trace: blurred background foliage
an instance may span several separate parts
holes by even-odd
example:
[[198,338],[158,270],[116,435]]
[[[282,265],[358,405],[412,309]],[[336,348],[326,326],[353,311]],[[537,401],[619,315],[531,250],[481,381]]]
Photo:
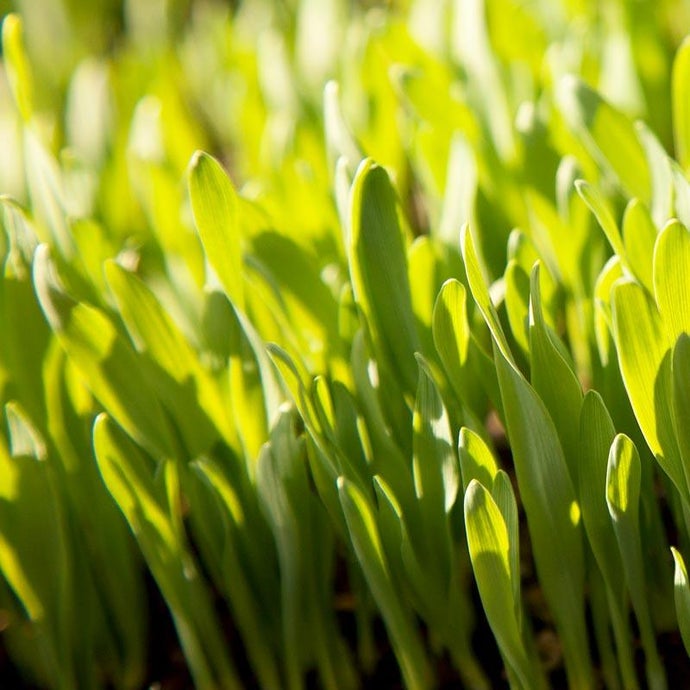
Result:
[[[128,614],[142,608],[144,559],[161,589],[200,687],[213,687],[214,672],[230,688],[235,680],[211,598],[221,596],[232,609],[255,674],[270,688],[278,677],[298,689],[314,666],[331,687],[354,687],[352,667],[370,672],[377,662],[371,620],[382,614],[410,686],[428,685],[427,658],[447,650],[466,682],[481,688],[484,680],[468,648],[474,621],[457,470],[420,478],[420,454],[456,468],[455,443],[462,425],[476,432],[475,449],[492,440],[483,423],[491,410],[505,422],[494,364],[497,358],[481,279],[489,284],[516,361],[503,361],[503,374],[525,384],[534,354],[526,324],[535,285],[541,285],[540,328],[564,340],[545,353],[571,374],[573,410],[591,384],[603,395],[592,414],[608,448],[616,430],[630,434],[643,456],[642,539],[656,630],[674,629],[670,561],[654,487],[662,480],[682,547],[687,545],[682,499],[667,479],[659,480],[630,406],[615,358],[608,287],[628,269],[651,283],[650,248],[672,212],[688,223],[687,182],[663,152],[688,162],[675,148],[671,79],[674,56],[690,25],[690,0],[418,0],[382,2],[345,0],[127,0],[0,0],[0,13],[19,12],[31,71],[18,90],[10,69],[0,72],[0,190],[3,211],[0,390],[7,421],[0,434],[2,521],[38,596],[20,586],[14,561],[3,560],[0,600],[15,620],[35,622],[41,634],[10,626],[6,637],[16,663],[55,687],[137,687],[145,673],[146,622]],[[335,564],[345,562],[356,611],[357,663],[350,666],[331,611]],[[641,197],[630,217],[627,253],[608,246],[589,209],[615,227],[631,196]],[[470,222],[480,264],[469,286],[463,263],[460,228]],[[218,198],[232,232],[219,239],[203,224],[204,210]],[[505,496],[508,485],[487,448],[482,478]],[[566,441],[577,435],[577,415],[562,414],[549,407]],[[82,594],[94,608],[86,626],[65,611]],[[29,534],[61,577],[50,579],[40,558],[20,550]],[[606,631],[607,598],[600,581],[593,607]],[[436,505],[419,495],[419,482],[431,481],[441,498]],[[234,189],[209,157],[191,157],[198,148],[212,153],[228,170]],[[431,629],[429,651],[417,637],[417,616]],[[603,634],[604,674],[617,666]],[[92,644],[100,653],[98,671],[83,661]],[[458,348],[439,348],[436,327]],[[376,228],[385,241],[372,243],[363,225]],[[475,484],[471,494],[480,510],[487,499]],[[414,531],[408,535],[394,520],[402,514]],[[365,155],[384,167],[367,166],[354,173]],[[559,397],[544,380],[539,395]],[[529,278],[536,257],[546,268]],[[280,377],[267,363],[267,342]],[[625,118],[642,120],[655,136]]]

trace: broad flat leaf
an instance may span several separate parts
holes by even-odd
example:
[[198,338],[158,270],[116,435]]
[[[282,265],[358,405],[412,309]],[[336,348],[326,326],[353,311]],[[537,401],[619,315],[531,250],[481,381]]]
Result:
[[418,325],[418,331],[424,356],[432,362],[436,363],[436,350],[432,330],[434,308],[441,288],[447,280],[462,273],[462,261],[457,251],[428,236],[421,236],[414,240],[407,251],[408,271],[413,311]]
[[523,689],[534,687],[534,671],[531,666],[522,640],[520,624],[515,615],[515,608],[512,566],[510,555],[509,533],[503,515],[488,490],[474,479],[469,484],[465,497],[464,508],[468,545],[474,573],[485,613],[504,657],[519,679]]
[[640,459],[636,447],[628,437],[619,433],[615,438],[609,454],[606,483],[606,498],[621,556],[626,580],[639,626],[645,654],[647,680],[650,688],[660,690],[666,689],[666,675],[656,647],[656,637],[648,604],[643,559],[643,553],[640,535],[639,508],[641,477]]
[[346,520],[353,548],[375,600],[383,617],[407,687],[411,690],[424,690],[430,686],[432,676],[430,667],[410,611],[401,600],[395,588],[391,586],[391,577],[388,564],[383,551],[378,528],[373,510],[368,499],[356,486],[341,476],[338,480],[338,488],[342,507]]
[[686,650],[690,655],[690,584],[688,578],[687,570],[682,556],[678,550],[671,546],[671,549],[675,564],[674,585],[674,594],[678,623],[683,641]]
[[352,187],[350,216],[351,220],[351,234],[349,250],[351,277],[356,301],[361,306],[371,331],[376,350],[384,356],[388,365],[399,377],[405,391],[412,392],[416,386],[416,370],[414,353],[421,350],[412,308],[405,247],[397,213],[395,194],[386,170],[366,159],[359,167]]
[[651,180],[644,151],[639,141],[634,127],[628,118],[614,108],[597,93],[576,77],[569,75],[561,80],[557,87],[556,98],[559,108],[572,130],[583,137],[591,155],[603,166],[609,168],[616,177],[628,195],[640,198],[644,203],[649,203],[651,195]]
[[679,163],[687,173],[690,168],[690,38],[686,37],[677,52],[674,60],[672,74],[672,85],[673,127],[675,150]]
[[237,195],[230,180],[218,161],[208,154],[197,151],[191,159],[188,174],[189,191],[195,223],[205,250],[206,256],[213,267],[228,297],[240,310],[244,310],[243,265]]

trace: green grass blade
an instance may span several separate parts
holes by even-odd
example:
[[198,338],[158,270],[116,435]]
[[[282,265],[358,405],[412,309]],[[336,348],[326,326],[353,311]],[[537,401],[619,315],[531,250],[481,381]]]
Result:
[[621,556],[626,580],[639,626],[645,653],[647,678],[650,688],[661,690],[666,688],[666,675],[657,651],[655,635],[648,603],[643,561],[643,553],[640,535],[639,510],[641,471],[640,459],[636,447],[627,436],[620,434],[615,438],[610,450],[606,482],[606,498]]
[[686,568],[683,557],[677,549],[671,546],[671,549],[675,564],[674,585],[674,591],[676,610],[679,626],[682,638],[686,650],[690,655],[690,585]]
[[673,65],[672,76],[672,100],[673,130],[676,156],[680,164],[687,173],[690,168],[690,47],[690,39],[686,38],[677,51]]
[[243,267],[237,195],[230,180],[218,161],[208,154],[198,151],[191,159],[188,172],[189,192],[196,226],[207,256],[229,298],[240,310],[244,310]]
[[465,517],[468,545],[475,577],[486,615],[504,658],[519,679],[521,687],[525,689],[535,687],[535,673],[531,666],[522,640],[520,623],[515,614],[514,585],[513,578],[518,575],[511,570],[513,565],[509,555],[510,551],[509,534],[503,514],[487,489],[475,480],[471,480],[465,495]]
[[369,501],[355,485],[342,477],[338,479],[339,494],[354,549],[368,584],[383,616],[397,657],[401,667],[406,686],[412,690],[423,690],[431,687],[432,673],[423,647],[409,610],[401,601],[395,588],[391,586],[392,582],[388,564],[383,551],[379,531],[374,513]]
[[375,347],[399,378],[404,391],[411,393],[416,389],[416,369],[414,354],[421,349],[412,308],[404,239],[398,218],[397,201],[389,177],[383,168],[366,159],[360,165],[352,187],[350,216],[351,234],[349,250],[351,278],[356,300],[361,307],[371,331]]
[[597,93],[576,77],[570,75],[563,78],[558,85],[556,99],[561,112],[574,132],[582,136],[589,151],[599,164],[608,169],[614,174],[626,192],[631,196],[640,198],[644,203],[649,203],[651,194],[651,180],[646,158],[631,121],[612,106]]

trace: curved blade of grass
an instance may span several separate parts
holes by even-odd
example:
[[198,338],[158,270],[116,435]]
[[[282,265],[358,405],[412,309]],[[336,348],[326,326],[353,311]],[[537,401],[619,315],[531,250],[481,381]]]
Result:
[[521,625],[515,614],[514,579],[520,576],[511,569],[509,534],[503,514],[486,488],[473,478],[465,495],[464,507],[468,546],[474,573],[484,610],[505,660],[520,681],[520,686],[525,689],[535,687],[534,679],[536,675],[530,663],[521,635]]
[[[238,531],[242,529],[246,518],[240,498],[219,463],[206,457],[192,463],[192,470],[210,493],[205,495],[198,489],[189,490],[189,484],[185,486],[190,503],[192,522],[204,507],[200,521],[205,529],[211,529],[217,525],[209,525],[209,511],[208,498],[214,495],[225,519],[222,542],[209,542],[211,552],[205,559],[207,563],[211,560],[218,569],[216,584],[228,599],[232,613],[241,632],[248,656],[261,687],[275,687],[280,685],[280,675],[277,656],[271,635],[272,629],[260,601],[241,556],[241,547]],[[261,553],[262,561],[266,562],[265,553]],[[203,553],[203,544],[200,539],[199,546]],[[194,504],[198,496],[199,505]],[[222,550],[222,558],[217,557]]]
[[690,233],[678,220],[672,220],[663,229],[657,238],[653,258],[653,278],[655,294],[660,314],[664,323],[669,343],[674,343],[681,333],[690,333]]
[[649,447],[682,496],[688,501],[688,491],[671,419],[671,410],[667,408],[667,401],[671,401],[671,364],[670,349],[656,304],[640,285],[624,278],[615,284],[612,291],[613,332],[622,377],[636,418]]
[[485,282],[479,258],[469,225],[465,225],[462,230],[461,245],[469,287],[473,298],[491,332],[492,336],[503,356],[509,363],[514,364],[514,360],[506,337],[495,309],[493,305],[489,291]]
[[582,389],[570,363],[565,359],[566,348],[556,341],[557,336],[549,329],[545,322],[542,305],[540,282],[540,266],[538,262],[532,270],[530,282],[530,316],[529,337],[531,360],[531,384],[548,409],[557,431],[573,483],[577,486],[580,461],[580,447],[579,420],[583,397]]
[[23,34],[23,22],[18,14],[6,14],[2,24],[2,46],[3,60],[12,94],[22,119],[27,123],[31,120],[33,113],[34,90],[33,77],[24,45]]
[[674,585],[674,593],[677,618],[682,638],[686,651],[690,655],[690,585],[686,568],[683,557],[677,549],[671,546],[671,551],[675,562]]
[[508,434],[511,442],[518,482],[531,534],[538,573],[563,641],[568,676],[572,688],[591,688],[591,667],[583,609],[584,603],[584,563],[582,539],[579,524],[579,511],[572,482],[554,424],[542,400],[515,366],[480,270],[470,233],[466,228],[463,237],[463,251],[468,279],[473,296],[492,333],[494,345],[494,359],[499,381]]
[[396,655],[400,664],[406,686],[412,690],[423,690],[431,687],[432,673],[410,611],[405,607],[392,583],[389,567],[382,548],[379,532],[374,513],[369,501],[355,485],[341,476],[338,480],[338,489],[353,547],[372,593],[385,621]]
[[46,245],[40,245],[36,252],[34,263],[34,282],[41,307],[60,343],[81,374],[85,383],[104,407],[132,437],[156,457],[174,457],[175,442],[171,436],[161,405],[149,387],[141,385],[142,372],[139,362],[132,348],[101,311],[84,303],[76,303],[59,288],[59,282]]
[[609,454],[606,482],[606,498],[623,564],[625,577],[639,626],[645,654],[647,679],[651,690],[664,690],[666,686],[666,676],[663,665],[659,656],[647,598],[639,520],[639,507],[641,476],[640,460],[636,447],[628,437],[619,433],[615,438]]
[[[181,434],[192,457],[205,453],[219,437],[217,428],[222,429],[226,438],[234,441],[232,425],[226,416],[225,405],[214,382],[203,371],[193,350],[172,319],[145,284],[130,272],[112,261],[107,261],[105,267],[107,281],[114,294],[123,319],[137,350],[150,356],[152,361],[152,371],[157,391],[174,416]],[[210,419],[216,421],[215,429]]]
[[648,257],[653,256],[654,248],[657,237],[657,229],[645,205],[637,199],[632,199],[627,206],[623,218],[622,226],[623,240],[628,266],[642,285],[652,294],[654,289],[653,284],[652,265]]
[[625,263],[627,262],[625,248],[618,224],[613,214],[613,211],[607,198],[598,188],[583,180],[578,180],[575,184],[577,191],[594,215],[616,255]]
[[686,37],[677,52],[674,60],[672,72],[672,101],[673,129],[676,157],[687,173],[690,169],[690,39]]
[[[103,480],[136,537],[145,559],[173,615],[178,634],[197,687],[203,690],[216,690],[219,686],[238,690],[242,687],[229,656],[211,603],[210,594],[198,573],[191,555],[181,541],[179,528],[169,506],[169,499],[154,479],[151,465],[136,446],[104,413],[96,419],[93,432],[95,454]],[[164,459],[161,466],[170,465],[172,461]]]
[[473,357],[481,356],[476,352],[472,352],[471,334],[467,310],[467,295],[465,286],[457,280],[451,278],[444,282],[437,296],[432,315],[432,332],[434,345],[453,390],[459,398],[473,413],[477,414],[482,410],[486,397],[482,383],[473,361]]
[[197,151],[191,159],[188,172],[189,191],[195,223],[205,250],[206,256],[213,267],[228,297],[240,310],[244,310],[244,293],[242,273],[243,268],[237,195],[230,180],[218,161],[207,153]]
[[601,397],[596,391],[590,390],[584,397],[580,418],[580,430],[581,444],[579,482],[579,500],[585,530],[605,586],[607,602],[616,643],[618,661],[625,688],[638,688],[632,653],[626,598],[620,584],[624,577],[623,567],[606,499],[607,471],[609,452],[615,436],[615,428]]
[[499,469],[495,456],[484,439],[475,432],[463,426],[460,431],[458,448],[461,474],[465,492],[473,478],[485,487],[493,486],[494,479]]
[[672,363],[672,402],[673,422],[681,456],[686,474],[686,481],[690,470],[690,429],[687,421],[690,413],[690,363],[690,336],[684,332],[678,339],[673,350]]
[[412,307],[403,234],[398,220],[395,194],[386,170],[366,159],[360,165],[354,180],[351,195],[351,234],[349,250],[351,277],[356,300],[361,307],[371,331],[374,345],[384,358],[391,370],[397,374],[406,392],[413,393],[416,387],[416,370],[414,354],[421,349]]
[[639,198],[646,203],[650,203],[651,189],[651,180],[646,158],[631,121],[607,102],[597,93],[576,77],[569,75],[560,80],[556,93],[556,100],[561,112],[572,129],[582,137],[591,155],[602,165],[613,173],[623,188],[630,196]]

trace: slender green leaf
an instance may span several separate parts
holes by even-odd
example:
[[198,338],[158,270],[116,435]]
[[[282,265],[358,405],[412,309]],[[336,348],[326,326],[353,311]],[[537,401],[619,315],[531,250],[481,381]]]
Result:
[[690,655],[690,585],[686,568],[683,557],[677,549],[671,546],[671,549],[675,564],[674,585],[674,590],[676,610],[679,626],[682,638],[686,650]]
[[510,555],[509,533],[502,513],[489,492],[474,478],[469,484],[465,497],[465,516],[468,545],[475,577],[485,612],[503,655],[519,679],[522,688],[535,687],[534,675],[522,640],[520,623],[515,614],[515,605],[513,589],[513,579],[519,576],[512,571]]
[[410,392],[415,390],[416,375],[414,353],[421,349],[413,314],[404,241],[397,215],[397,206],[394,191],[386,171],[367,159],[359,167],[353,185],[351,196],[351,237],[349,250],[351,277],[356,300],[361,307],[371,330],[376,349],[385,357],[388,364],[399,377],[404,389]]
[[640,198],[643,202],[648,203],[651,195],[651,180],[644,152],[631,122],[624,115],[614,108],[597,93],[576,77],[569,75],[561,80],[557,88],[556,98],[561,112],[574,132],[584,137],[584,141],[592,156],[603,166],[611,170],[628,194]]
[[197,151],[191,159],[188,174],[189,189],[195,223],[208,258],[229,298],[240,310],[244,310],[243,267],[237,195],[230,180],[218,161],[208,154]]
[[656,645],[655,633],[649,608],[644,570],[642,545],[640,537],[639,508],[641,473],[640,459],[634,444],[627,436],[620,434],[615,438],[610,450],[606,482],[606,498],[623,563],[625,576],[641,634],[646,660],[646,674],[650,688],[661,690],[666,688],[666,675]]
[[413,690],[422,690],[431,686],[431,670],[409,610],[405,606],[400,600],[396,591],[391,585],[391,577],[388,564],[382,548],[380,536],[373,509],[364,494],[352,483],[341,477],[338,481],[339,494],[354,549],[369,586],[385,620],[392,643],[402,670],[406,686]]
[[76,303],[62,291],[47,246],[41,245],[37,250],[34,262],[34,282],[41,306],[48,321],[68,355],[79,371],[85,383],[106,409],[131,436],[156,457],[174,457],[174,443],[160,403],[150,388],[141,385],[142,372],[134,351],[103,312],[84,303]]
[[4,62],[15,103],[24,121],[28,122],[33,114],[34,88],[33,77],[24,46],[23,33],[23,22],[18,14],[6,14],[2,24],[2,45]]
[[680,164],[687,173],[690,165],[690,46],[690,39],[686,38],[678,50],[673,64],[672,81],[673,130],[676,155]]

